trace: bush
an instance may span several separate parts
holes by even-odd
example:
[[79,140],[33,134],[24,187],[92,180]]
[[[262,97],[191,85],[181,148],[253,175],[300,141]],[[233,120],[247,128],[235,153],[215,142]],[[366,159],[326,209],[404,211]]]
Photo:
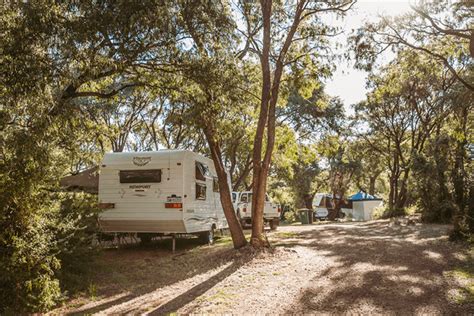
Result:
[[97,206],[97,196],[83,193],[76,193],[74,194],[66,194],[62,200],[59,219],[64,223],[56,234],[58,241],[58,258],[61,263],[61,267],[57,275],[60,281],[61,289],[72,293],[80,290],[84,290],[87,285],[84,279],[93,267],[93,262],[98,249],[93,244],[95,236],[98,231],[97,218],[98,209]]
[[[17,214],[4,212],[0,220],[4,230],[0,232],[0,289],[0,312],[11,313],[40,312],[49,310],[62,299],[66,287],[74,283],[72,279],[89,266],[83,262],[91,259],[94,250],[91,246],[91,235],[96,226],[94,218],[97,213],[95,205],[95,198],[87,195],[43,192],[32,198],[38,208],[28,216],[16,217]],[[24,207],[23,211],[28,211],[28,205],[18,203],[17,207]],[[26,198],[22,203],[28,203]]]
[[284,214],[284,218],[287,223],[292,223],[297,221],[298,220],[298,216],[295,211],[296,210],[289,210]]
[[388,218],[402,216],[406,215],[406,211],[405,208],[399,208],[393,207],[395,208],[390,208],[387,206],[385,207],[381,207],[381,211],[380,209],[379,211],[381,214],[379,218]]
[[373,215],[373,219],[380,219],[384,217],[384,212],[385,214],[386,208],[383,206],[379,206],[375,208],[374,207]]
[[453,201],[447,200],[442,201],[438,201],[438,203],[432,203],[430,209],[423,208],[422,219],[423,221],[433,223],[450,223],[454,214],[456,214],[457,210],[457,205]]

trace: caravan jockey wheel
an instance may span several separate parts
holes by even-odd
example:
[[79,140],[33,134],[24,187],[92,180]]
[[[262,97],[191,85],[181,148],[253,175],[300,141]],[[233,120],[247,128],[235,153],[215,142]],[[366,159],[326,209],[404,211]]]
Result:
[[202,242],[205,243],[210,244],[210,245],[214,243],[214,225],[210,230],[202,233],[201,232],[199,236]]

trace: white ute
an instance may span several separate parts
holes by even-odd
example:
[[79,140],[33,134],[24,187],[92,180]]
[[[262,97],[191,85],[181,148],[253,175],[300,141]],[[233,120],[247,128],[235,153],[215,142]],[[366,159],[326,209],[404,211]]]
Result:
[[108,233],[137,233],[141,240],[145,242],[150,240],[155,235],[169,235],[173,236],[181,234],[195,234],[212,244],[215,230],[227,229],[228,225],[221,205],[219,189],[214,165],[212,160],[193,152],[184,150],[162,150],[154,152],[144,152],[110,153],[105,154],[100,170],[99,185],[99,207],[105,210],[99,216],[99,222],[101,230]]
[[[242,227],[244,227],[251,224],[252,216],[252,195],[253,195],[251,191],[245,191],[241,192],[232,192],[232,199],[237,216],[241,223]],[[266,193],[265,197],[264,208],[264,222],[268,222],[272,230],[275,230],[279,224],[279,220],[281,212],[281,208],[278,205],[271,202],[268,195]]]

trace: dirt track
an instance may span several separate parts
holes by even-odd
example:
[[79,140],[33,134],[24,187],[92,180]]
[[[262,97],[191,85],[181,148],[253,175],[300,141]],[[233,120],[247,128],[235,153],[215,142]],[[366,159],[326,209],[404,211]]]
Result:
[[227,237],[213,246],[196,246],[195,241],[183,241],[177,246],[185,249],[172,256],[163,244],[147,249],[134,248],[106,251],[97,270],[97,275],[91,280],[94,291],[72,300],[52,313],[105,314],[163,314],[173,312],[180,314],[196,313],[273,314],[330,313],[437,314],[474,314],[474,285],[472,255],[464,245],[450,243],[447,239],[447,226],[436,225],[392,226],[387,220],[365,223],[354,223],[280,227],[277,232],[270,233],[269,238],[275,246],[274,253],[255,254],[249,250],[233,251]]

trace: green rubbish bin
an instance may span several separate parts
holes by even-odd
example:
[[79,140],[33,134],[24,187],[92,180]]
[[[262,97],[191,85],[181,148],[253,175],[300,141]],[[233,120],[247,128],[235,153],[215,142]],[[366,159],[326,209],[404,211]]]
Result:
[[309,218],[308,213],[309,215],[308,209],[299,209],[298,211],[301,224],[309,224]]

